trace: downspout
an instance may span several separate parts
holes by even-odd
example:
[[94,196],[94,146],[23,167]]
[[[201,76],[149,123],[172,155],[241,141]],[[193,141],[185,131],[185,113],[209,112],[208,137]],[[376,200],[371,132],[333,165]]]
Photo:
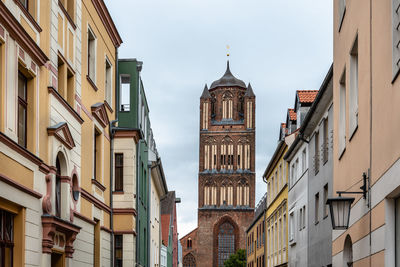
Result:
[[371,257],[372,249],[372,225],[371,194],[371,182],[372,156],[372,119],[373,115],[372,108],[373,107],[372,103],[373,99],[372,94],[372,73],[373,75],[372,68],[372,0],[370,0],[370,167],[368,171],[368,195],[369,217],[369,266],[371,267],[372,265]]
[[114,267],[114,240],[113,217],[113,194],[112,196],[113,188],[113,163],[114,141],[114,130],[113,126],[118,120],[118,108],[119,94],[118,71],[118,48],[115,48],[116,65],[115,70],[115,85],[116,93],[115,108],[116,118],[115,120],[110,122],[109,126],[110,138],[111,139],[110,150],[111,155],[110,156],[110,209],[111,207],[110,214],[110,227],[111,231],[110,248],[111,254],[110,267]]

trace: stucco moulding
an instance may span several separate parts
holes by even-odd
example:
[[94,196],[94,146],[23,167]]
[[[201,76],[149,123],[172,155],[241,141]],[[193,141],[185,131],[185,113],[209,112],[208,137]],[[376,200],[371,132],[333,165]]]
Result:
[[67,147],[67,148],[71,149],[76,146],[75,145],[75,144],[70,131],[67,123],[66,122],[62,122],[47,128],[47,131],[49,136],[53,136]]

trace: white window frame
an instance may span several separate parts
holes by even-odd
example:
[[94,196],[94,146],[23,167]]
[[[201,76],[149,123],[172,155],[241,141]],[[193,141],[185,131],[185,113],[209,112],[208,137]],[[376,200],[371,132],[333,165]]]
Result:
[[[88,45],[87,49],[88,55],[87,54],[88,63],[87,61],[88,67],[88,76],[92,81],[95,85],[96,83],[96,73],[97,49],[97,38],[94,32],[91,28],[89,24],[88,24],[87,28],[88,32],[87,37],[87,45]],[[92,35],[94,39],[93,42],[94,42],[94,46],[93,51],[94,49],[94,54],[93,58],[91,55],[90,59],[94,58],[93,59],[93,63],[92,64],[90,60],[89,62],[89,48],[90,50],[89,43],[90,43],[89,36]],[[93,77],[91,76],[92,70],[93,72]],[[93,66],[93,70],[92,69]]]
[[359,74],[358,41],[358,34],[353,42],[353,46],[350,52],[350,66],[349,73],[350,71],[349,79],[350,77],[349,96],[349,139],[350,141],[356,130],[358,126],[358,108],[359,86]]
[[[113,66],[107,56],[105,58],[105,99],[110,106],[111,107],[113,107]],[[107,80],[109,79],[109,83],[107,83]],[[106,71],[109,69],[109,73]],[[109,65],[109,67],[108,69],[107,65]],[[108,77],[109,74],[109,78]]]

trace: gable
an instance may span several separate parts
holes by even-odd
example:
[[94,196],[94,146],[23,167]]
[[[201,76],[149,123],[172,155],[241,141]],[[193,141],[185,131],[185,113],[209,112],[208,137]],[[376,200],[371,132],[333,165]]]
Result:
[[67,123],[65,122],[61,122],[53,126],[47,128],[47,131],[49,136],[53,136],[62,143],[69,149],[71,149],[76,146],[75,145],[73,138],[70,131]]
[[106,109],[105,104],[100,102],[93,105],[91,107],[92,114],[97,121],[103,126],[101,127],[105,127],[109,124],[109,120]]

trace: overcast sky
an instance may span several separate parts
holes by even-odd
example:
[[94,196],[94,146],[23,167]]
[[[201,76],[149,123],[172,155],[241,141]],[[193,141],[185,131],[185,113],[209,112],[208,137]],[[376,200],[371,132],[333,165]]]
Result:
[[169,190],[175,190],[182,203],[178,205],[178,230],[180,238],[197,226],[199,131],[199,98],[206,82],[209,85],[224,74],[226,67],[226,45],[230,46],[230,65],[232,73],[246,83],[250,82],[256,95],[256,205],[267,189],[262,180],[262,175],[275,149],[279,133],[279,124],[285,121],[287,108],[294,106],[295,90],[302,89],[318,89],[332,62],[333,33],[332,18],[332,0],[143,0],[105,0],[123,41],[119,51],[119,58],[136,58],[143,61],[142,77],[150,110],[151,124],[159,153],[162,159]]

